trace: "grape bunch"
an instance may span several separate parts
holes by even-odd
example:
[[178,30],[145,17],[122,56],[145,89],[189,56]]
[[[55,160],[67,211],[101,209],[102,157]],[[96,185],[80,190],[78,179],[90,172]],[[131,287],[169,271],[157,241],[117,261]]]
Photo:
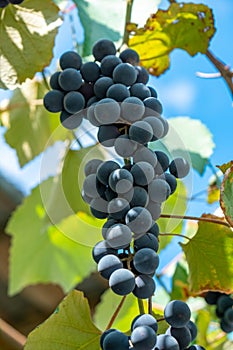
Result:
[[217,316],[220,320],[220,328],[226,333],[228,333],[233,332],[233,300],[230,295],[223,293],[211,291],[210,291],[206,293],[205,297],[205,301],[210,305],[216,305],[216,314]]
[[7,5],[11,4],[16,5],[20,4],[25,0],[0,0],[0,8],[5,8]]
[[109,329],[104,332],[103,333],[100,340],[101,349],[104,350],[128,350],[130,349],[141,350],[204,350],[204,348],[199,345],[190,345],[195,339],[197,335],[197,326],[190,320],[191,312],[187,304],[178,300],[173,300],[167,304],[164,310],[164,318],[169,325],[169,327],[165,334],[158,334],[158,322],[151,314],[144,314],[136,316],[131,323],[131,334],[129,337],[118,330],[114,329]]

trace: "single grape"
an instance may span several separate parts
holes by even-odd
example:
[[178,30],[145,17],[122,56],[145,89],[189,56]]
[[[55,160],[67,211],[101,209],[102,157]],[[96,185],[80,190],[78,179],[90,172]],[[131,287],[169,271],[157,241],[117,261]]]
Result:
[[228,308],[224,313],[224,318],[223,316],[224,322],[225,320],[228,324],[232,324],[233,326],[233,311],[232,307]]
[[133,186],[133,182],[134,180],[132,175],[128,170],[124,169],[116,169],[110,174],[109,179],[109,185],[111,189],[119,194],[125,193],[130,190]]
[[161,102],[156,98],[154,97],[149,97],[145,99],[144,98],[143,102],[146,108],[154,111],[158,113],[158,114],[162,114],[163,110]]
[[233,324],[231,323],[226,322],[226,321],[223,317],[220,321],[220,327],[225,333],[229,333],[233,332]]
[[208,291],[205,295],[204,300],[205,298],[206,303],[210,305],[216,305],[217,303],[218,298],[222,295],[222,293],[213,291]]
[[191,334],[188,328],[189,327],[174,328],[176,327],[169,327],[167,331],[166,330],[166,334],[173,336],[177,341],[179,345],[181,350],[183,349],[187,349],[185,348],[188,347],[191,342]]
[[168,168],[170,163],[169,160],[168,156],[164,152],[160,151],[155,151],[155,154],[157,158],[158,162],[156,167],[155,168],[155,173],[156,175],[160,175],[164,173]]
[[123,267],[123,263],[121,261],[116,255],[110,254],[108,255],[106,255],[101,258],[98,263],[98,272],[100,272],[101,276],[105,278],[105,279],[109,279],[111,274],[116,270]]
[[114,219],[108,218],[107,220],[102,227],[102,235],[104,239],[106,239],[106,235],[109,228],[110,228],[114,225],[118,223],[118,221]]
[[7,0],[0,0],[0,8],[5,8],[9,3],[9,1]]
[[137,76],[136,83],[140,83],[147,84],[147,83],[149,79],[149,74],[145,68],[141,66],[136,66],[135,68],[137,72]]
[[217,300],[217,307],[218,311],[222,314],[224,314],[225,311],[229,308],[233,306],[233,299],[228,295],[224,294],[220,296]]
[[96,179],[96,175],[97,174],[93,173],[87,176],[84,181],[83,186],[84,193],[88,196],[92,198],[96,198],[100,196],[98,191],[97,186],[100,183],[97,183]]
[[118,102],[121,102],[130,96],[130,93],[126,86],[120,83],[115,83],[108,88],[106,92],[106,97],[111,98]]
[[102,350],[103,348],[103,342],[105,338],[108,334],[112,332],[117,331],[116,329],[109,329],[105,331],[104,331],[101,336],[100,339],[100,344]]
[[120,136],[120,132],[117,126],[113,124],[108,124],[110,125],[100,125],[99,128],[97,135],[97,138],[100,143],[104,146],[106,147],[110,147],[114,146],[115,140]]
[[180,350],[179,344],[178,343],[176,339],[172,336],[164,334],[160,334],[162,335],[158,335],[156,345],[155,350]]
[[139,273],[149,275],[149,274],[153,274],[157,268],[159,264],[159,257],[158,255],[153,249],[149,248],[142,248],[135,253],[133,260],[133,264],[135,268]]
[[155,222],[154,222],[147,232],[147,233],[151,233],[156,237],[158,238],[159,236],[159,225]]
[[138,186],[134,186],[133,188],[133,192],[132,197],[130,201],[130,206],[133,207],[145,207],[148,203],[149,199],[147,191],[142,187]]
[[151,92],[150,90],[145,84],[141,83],[134,83],[130,88],[130,92],[131,96],[136,97],[143,101],[145,99],[148,97],[151,97]]
[[108,255],[112,254],[117,255],[117,250],[110,247],[109,246],[105,240],[98,242],[93,248],[92,252],[92,256],[95,262],[98,263],[102,257]]
[[82,188],[81,194],[82,198],[86,203],[90,204],[93,198],[86,195],[83,189]]
[[133,291],[133,294],[138,298],[142,299],[146,299],[152,297],[155,291],[156,287],[154,279],[147,275],[141,275],[143,274],[139,275],[135,278],[135,287]]
[[113,71],[113,80],[115,83],[119,83],[123,84],[127,86],[134,84],[137,78],[137,73],[135,67],[128,63],[121,63],[115,67]]
[[70,91],[65,95],[63,103],[64,105],[65,110],[69,113],[74,114],[78,112],[84,108],[85,104],[85,100],[82,94],[76,91]]
[[82,77],[80,73],[80,72],[73,68],[67,68],[59,75],[58,80],[59,84],[64,91],[70,91],[77,90],[81,87],[82,83]]
[[125,216],[128,212],[130,208],[129,204],[127,200],[123,198],[115,198],[111,200],[108,205],[108,211],[111,216],[115,219],[120,220],[125,217]]
[[113,161],[109,160],[111,161],[106,161],[101,164],[100,165],[97,169],[97,171],[96,175],[99,181],[104,184],[107,185],[108,185],[109,177],[112,171],[117,170],[115,169],[120,169],[120,168],[119,164],[114,161]]
[[96,96],[100,99],[105,98],[106,96],[107,91],[109,87],[113,85],[113,80],[109,77],[101,77],[95,82],[94,87],[94,92]]
[[115,139],[114,145],[115,151],[117,154],[124,158],[132,157],[137,149],[137,144],[136,142],[131,140],[127,134],[123,134],[125,135],[121,135]]
[[97,103],[93,103],[92,105],[87,108],[87,110],[86,117],[89,122],[93,125],[97,127],[101,126],[101,123],[96,119],[94,111],[95,109],[95,104]]
[[146,209],[142,207],[132,207],[127,213],[125,217],[125,222],[132,232],[134,232],[137,238],[139,237],[137,236],[143,234],[151,227],[152,223],[152,218],[150,212]]
[[114,44],[111,40],[105,39],[101,39],[96,42],[95,43],[92,48],[92,53],[95,59],[96,60],[100,62],[105,56],[110,55],[115,55],[116,53],[116,48]]
[[79,70],[82,64],[82,60],[81,56],[77,53],[73,51],[68,51],[64,53],[61,56],[59,61],[61,69],[63,70],[67,68],[73,68]]
[[157,98],[158,96],[157,92],[153,87],[149,86],[147,86],[150,91],[151,95],[151,97],[153,97]]
[[177,178],[182,178],[188,175],[188,174],[190,170],[190,166],[188,162],[188,161],[183,158],[176,158],[170,163],[169,168],[170,173],[176,177]]
[[152,141],[155,141],[163,137],[164,132],[164,128],[163,124],[160,119],[154,116],[148,116],[144,118],[143,121],[146,121],[152,127],[153,131],[153,136]]
[[131,96],[124,99],[121,105],[121,114],[122,118],[126,120],[128,122],[132,123],[141,119],[144,113],[145,108],[143,103],[139,98],[132,96]]
[[100,76],[100,68],[98,64],[94,62],[86,62],[81,66],[80,71],[83,78],[86,82],[95,82]]
[[144,315],[139,315],[135,317],[131,324],[131,331],[140,326],[147,326],[151,327],[154,331],[156,334],[158,329],[158,324],[156,318],[149,314],[142,314]]
[[119,57],[122,61],[122,62],[126,63],[130,63],[131,65],[135,65],[139,64],[140,58],[138,54],[135,50],[128,48],[121,52]]
[[159,245],[158,239],[152,234],[150,233],[148,233],[139,238],[134,241],[134,248],[135,252],[136,252],[143,248],[149,248],[155,251],[156,252],[158,251]]
[[134,274],[130,271],[124,268],[114,271],[111,275],[109,281],[109,285],[113,292],[119,295],[126,295],[133,291],[133,290],[135,286],[135,279]]
[[108,207],[108,202],[102,198],[98,198],[93,198],[90,204],[90,210],[93,216],[94,216],[99,219],[104,219],[108,216],[107,205]]
[[191,341],[194,341],[196,339],[197,335],[197,327],[194,322],[190,320],[187,324],[186,326],[189,330],[191,335]]
[[83,118],[81,117],[79,113],[73,114],[71,114],[66,111],[62,111],[60,115],[60,121],[63,126],[64,127],[70,130],[77,129],[75,128],[79,127],[82,122]]
[[50,112],[54,113],[62,111],[63,107],[64,93],[59,90],[52,90],[48,92],[47,92],[43,99],[44,107]]
[[164,180],[159,178],[156,178],[149,183],[148,188],[148,193],[151,200],[158,203],[162,203],[162,202],[166,201],[169,196],[171,192],[169,184]]
[[157,336],[154,330],[150,327],[146,325],[142,325],[144,326],[139,326],[134,329],[131,334],[131,341],[136,350],[150,350],[155,346],[157,338]]
[[117,122],[120,116],[120,107],[119,105],[114,99],[110,98],[105,98],[96,103],[94,110],[94,113],[97,120],[98,121],[102,124],[111,124]]
[[170,187],[171,193],[172,194],[174,193],[177,187],[177,181],[175,177],[176,176],[172,176],[174,175],[168,173],[164,173],[164,175],[161,175],[162,180],[164,178],[167,183],[168,183]]
[[146,207],[146,208],[150,213],[152,217],[153,221],[154,220],[160,219],[159,218],[161,214],[161,204],[156,202],[153,202],[153,201],[149,199],[149,201]]
[[94,85],[91,83],[83,82],[81,86],[78,90],[78,92],[80,92],[83,96],[85,100],[86,104],[87,104],[88,101],[93,97],[94,97]]
[[144,161],[140,161],[132,166],[131,171],[132,176],[133,174],[134,180],[136,185],[143,186],[147,185],[151,182],[154,177],[154,169],[150,163]]
[[84,171],[85,176],[87,176],[91,174],[96,174],[97,169],[99,165],[103,163],[103,161],[99,159],[95,159],[95,158],[90,160],[85,164]]
[[106,191],[105,189],[105,197],[108,202],[109,202],[113,199],[118,197],[117,193],[113,191],[110,187],[107,187]]
[[152,140],[153,134],[153,130],[150,124],[144,121],[136,121],[130,126],[129,131],[129,138],[141,144],[145,144]]
[[106,237],[106,241],[110,247],[114,248],[115,249],[122,249],[128,247],[130,244],[132,239],[132,235],[131,231],[126,225],[122,224],[119,223],[114,225],[107,230]]
[[170,324],[172,326],[178,328],[186,326],[189,321],[191,316],[191,312],[187,304],[186,303],[179,300],[173,300],[167,304],[164,310],[164,315],[166,322]]
[[121,63],[122,63],[122,60],[118,57],[114,55],[106,55],[101,61],[101,66],[100,64],[101,72],[104,76],[112,77],[112,74],[115,67]]
[[117,330],[116,331],[110,332],[104,337],[103,342],[103,350],[120,350],[118,349],[125,350],[129,350],[129,341],[127,336],[123,333]]
[[154,152],[150,149],[144,146],[140,146],[134,154],[133,157],[133,163],[137,163],[143,161],[147,162],[152,165],[153,168],[155,168],[157,164],[157,158]]
[[58,71],[56,72],[51,75],[49,83],[50,83],[50,87],[55,90],[61,90],[61,88],[59,84],[58,79],[61,73],[62,72]]

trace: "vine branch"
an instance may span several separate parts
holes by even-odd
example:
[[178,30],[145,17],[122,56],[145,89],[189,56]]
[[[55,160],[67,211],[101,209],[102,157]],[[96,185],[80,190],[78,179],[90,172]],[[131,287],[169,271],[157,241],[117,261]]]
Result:
[[182,237],[186,239],[191,241],[191,237],[190,239],[188,236],[180,234],[172,233],[159,233],[160,236],[175,236]]
[[121,300],[118,306],[110,320],[106,328],[106,330],[110,329],[112,326],[120,311],[125,301],[126,297],[126,294]]
[[228,86],[229,89],[231,93],[232,99],[233,97],[233,71],[230,70],[230,67],[223,62],[219,59],[209,50],[207,50],[206,55],[207,57],[211,62],[217,69],[218,70]]
[[9,346],[12,350],[22,350],[26,342],[26,337],[2,319],[0,317],[0,346],[1,348],[5,348],[5,346]]
[[143,301],[142,299],[137,298],[138,302],[139,311],[141,315],[144,314],[145,314],[144,306]]
[[129,33],[127,29],[127,26],[130,22],[131,21],[131,17],[133,5],[134,0],[127,0],[126,11],[125,21],[124,32],[122,45],[124,44],[128,45],[129,37]]
[[210,218],[201,217],[189,216],[184,215],[166,214],[161,214],[160,217],[163,218],[168,218],[179,219],[188,220],[201,221],[208,222],[221,225],[228,227],[231,227],[228,223],[221,220]]

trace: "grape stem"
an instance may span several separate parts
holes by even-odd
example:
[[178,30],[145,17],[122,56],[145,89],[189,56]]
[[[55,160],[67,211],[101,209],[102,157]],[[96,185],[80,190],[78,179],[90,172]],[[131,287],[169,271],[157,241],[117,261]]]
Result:
[[120,311],[125,301],[126,297],[126,294],[121,300],[110,320],[106,328],[106,330],[110,329],[112,326]]
[[143,301],[142,299],[137,298],[138,302],[138,305],[140,314],[145,314],[145,311]]
[[124,28],[124,32],[122,45],[123,47],[123,43],[124,44],[128,45],[129,37],[129,33],[127,29],[127,25],[130,23],[131,19],[131,17],[133,5],[134,0],[127,0],[126,9],[125,24]]
[[157,322],[160,322],[165,320],[164,316],[163,318],[157,319]]
[[181,234],[169,233],[159,233],[160,236],[175,236],[182,237],[191,241],[191,240],[192,239],[187,236]]
[[148,298],[148,314],[151,314],[152,316],[152,297]]
[[212,223],[227,226],[225,227],[230,227],[230,225],[228,223],[221,220],[210,218],[201,217],[189,216],[184,215],[166,214],[161,214],[160,217],[163,218],[168,218],[179,219],[188,220],[201,221],[208,222]]
[[1,331],[0,342],[0,347],[2,348],[6,348],[6,346],[8,350],[8,347],[13,350],[22,350],[26,342],[26,337],[10,325],[0,318],[0,327]]

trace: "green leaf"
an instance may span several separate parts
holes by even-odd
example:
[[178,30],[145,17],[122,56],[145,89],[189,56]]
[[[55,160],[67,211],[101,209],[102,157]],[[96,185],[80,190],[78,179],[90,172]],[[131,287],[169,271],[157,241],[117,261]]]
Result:
[[[182,155],[186,158],[189,156],[191,160],[193,168],[198,171],[201,175],[203,174],[207,163],[209,159],[213,152],[215,145],[213,141],[213,136],[208,129],[200,120],[192,119],[188,117],[177,117],[169,119],[169,131],[167,135],[163,141],[174,157],[175,155],[182,156]],[[195,133],[192,131],[195,130]]]
[[[121,303],[122,297],[112,292],[109,288],[104,294],[102,298],[101,297],[101,302],[97,305],[94,317],[94,322],[98,328],[99,328],[103,331],[105,330],[117,307]],[[134,317],[135,317],[140,313],[138,307],[137,299],[132,293],[127,296],[119,313],[112,326],[112,328],[120,329],[123,332],[127,332],[130,328],[131,323]]]
[[[12,244],[10,254],[10,270],[9,293],[11,295],[15,294],[28,285],[39,283],[58,283],[66,293],[88,275],[95,270],[96,266],[91,256],[92,246],[95,244],[95,240],[91,245],[91,238],[87,238],[88,234],[91,237],[90,227],[87,225],[73,225],[75,219],[72,215],[60,222],[58,226],[52,225],[51,221],[43,206],[40,190],[42,185],[39,185],[34,189],[29,197],[25,198],[22,204],[17,209],[12,216],[6,229],[8,233],[12,235]],[[53,179],[50,178],[41,184],[47,188],[48,196],[53,190]],[[70,235],[75,236],[77,243],[65,236],[67,229]],[[95,239],[97,233],[94,231],[99,229],[93,227],[92,230],[95,234]]]
[[231,167],[227,169],[224,175],[224,178],[221,187],[220,204],[223,211],[226,219],[233,228],[233,166],[231,166]]
[[26,0],[20,5],[14,6],[10,4],[5,8],[0,10],[1,21],[0,24],[1,37],[0,50],[0,88],[8,89],[12,89],[22,83],[28,78],[33,78],[36,72],[41,71],[44,67],[48,66],[53,56],[52,50],[54,46],[54,42],[58,29],[62,22],[59,16],[59,9],[52,1]]
[[[181,181],[177,181],[177,188],[174,194],[170,196],[163,206],[162,214],[177,215],[184,215],[186,211],[187,207],[187,194],[185,185]],[[160,217],[157,221],[159,225],[160,231],[162,233],[171,233],[180,234],[182,231],[183,223],[183,219],[165,218]],[[160,235],[159,237],[160,241],[160,250],[164,249],[171,241],[173,237],[172,235],[168,236],[164,236]]]
[[85,0],[74,0],[78,8],[79,17],[84,28],[84,37],[83,52],[83,56],[89,56],[92,52],[92,47],[94,42],[101,38],[107,38],[119,44],[119,40],[121,39],[123,33],[124,23],[125,3],[122,1],[96,0],[97,1]]
[[178,262],[173,276],[172,279],[172,284],[171,299],[177,300],[181,300],[186,301],[188,298],[190,293],[189,292],[188,273],[187,268],[188,267],[184,266],[184,263]]
[[42,82],[36,81],[28,81],[23,84],[21,89],[17,88],[14,92],[12,97],[3,113],[0,113],[0,117],[4,126],[7,128],[5,135],[5,140],[10,146],[16,150],[20,166],[24,165],[42,152],[48,147],[58,140],[65,140],[70,133],[68,130],[61,126],[59,116],[48,112],[43,106],[42,99],[47,91]]
[[43,323],[29,334],[24,350],[52,350],[59,350],[63,349],[70,350],[78,349],[89,350],[99,350],[100,346],[99,344],[101,332],[96,328],[91,319],[89,306],[86,298],[84,298],[83,293],[78,291],[72,291],[60,304],[54,314],[53,314]]
[[158,324],[158,329],[157,334],[165,334],[167,330],[169,327],[168,323],[162,318],[164,318],[164,316],[163,312],[159,312],[154,308],[153,307],[152,314],[156,319],[157,320],[163,319],[164,320],[159,321]]
[[225,173],[229,168],[233,166],[233,161],[229,161],[228,163],[225,163],[219,166],[217,164],[217,167],[221,170],[224,175]]
[[197,317],[196,324],[198,328],[198,333],[196,341],[197,343],[203,345],[201,346],[205,346],[208,344],[207,341],[207,332],[211,321],[210,314],[207,310],[199,310],[198,313]]
[[213,204],[214,202],[218,202],[220,198],[220,189],[215,185],[210,185],[208,188],[208,193],[207,200],[208,204]]
[[212,10],[207,6],[202,4],[184,3],[179,3],[173,2],[167,10],[160,10],[156,13],[151,15],[143,28],[139,28],[132,32],[132,36],[129,42],[129,46],[134,49],[139,53],[141,60],[141,64],[153,75],[160,76],[170,65],[169,54],[176,48],[182,49],[189,53],[192,57],[198,53],[206,53],[209,43],[215,32]]
[[[186,256],[189,267],[189,276],[190,290],[192,294],[200,294],[205,291],[214,290],[230,293],[233,291],[233,267],[232,263],[233,249],[233,231],[228,227],[219,224],[207,222],[199,221],[197,233],[195,235],[188,243],[184,244],[182,242],[181,246]],[[220,218],[210,215],[204,215],[204,217],[221,220]]]

